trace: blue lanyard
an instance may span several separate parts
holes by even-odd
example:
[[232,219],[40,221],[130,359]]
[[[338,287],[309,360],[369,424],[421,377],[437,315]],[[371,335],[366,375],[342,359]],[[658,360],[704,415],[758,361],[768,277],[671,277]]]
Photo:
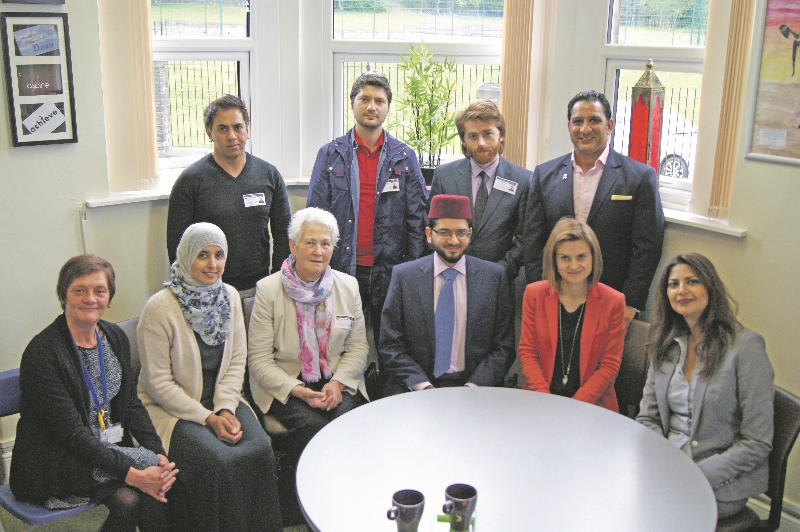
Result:
[[103,403],[100,402],[87,370],[83,357],[77,348],[76,343],[76,351],[78,351],[78,358],[81,365],[83,375],[94,404],[98,412],[98,419],[100,430],[105,430],[106,424],[106,416],[107,412],[102,407],[108,404],[107,389],[103,350],[101,339],[97,330],[95,328],[101,375],[103,398]]

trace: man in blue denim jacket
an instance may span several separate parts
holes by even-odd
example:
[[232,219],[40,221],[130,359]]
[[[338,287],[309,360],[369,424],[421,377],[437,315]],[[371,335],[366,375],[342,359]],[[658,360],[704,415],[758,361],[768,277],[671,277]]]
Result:
[[410,147],[389,135],[382,127],[390,108],[392,93],[387,78],[379,72],[368,72],[360,76],[354,83],[350,94],[351,104],[356,124],[347,134],[334,140],[320,148],[312,171],[306,207],[318,207],[331,212],[337,219],[341,236],[330,262],[332,268],[354,276],[358,279],[364,312],[371,322],[376,346],[380,329],[380,317],[394,265],[420,257],[425,252],[425,209],[427,193],[416,155]]

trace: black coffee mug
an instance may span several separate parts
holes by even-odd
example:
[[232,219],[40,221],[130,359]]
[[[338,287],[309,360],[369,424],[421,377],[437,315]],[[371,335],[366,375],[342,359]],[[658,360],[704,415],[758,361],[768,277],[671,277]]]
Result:
[[446,500],[443,506],[443,512],[450,515],[450,531],[468,531],[471,518],[475,510],[477,499],[477,490],[472,486],[465,484],[454,484],[447,487],[445,491],[446,496]]
[[416,532],[424,510],[424,496],[421,492],[414,490],[402,490],[395,492],[392,498],[392,506],[387,512],[387,518],[396,521],[398,532]]

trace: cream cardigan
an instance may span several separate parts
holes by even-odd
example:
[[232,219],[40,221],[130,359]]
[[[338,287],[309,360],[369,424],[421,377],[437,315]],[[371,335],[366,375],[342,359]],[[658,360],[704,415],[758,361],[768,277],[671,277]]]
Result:
[[234,287],[226,285],[231,305],[232,327],[226,340],[220,369],[216,382],[213,412],[203,407],[199,401],[202,393],[203,382],[200,352],[194,333],[184,316],[174,295],[166,288],[155,294],[146,303],[138,325],[137,334],[141,365],[138,387],[139,396],[168,452],[172,432],[178,420],[183,419],[205,425],[206,417],[225,408],[234,413],[240,402],[247,355],[247,349],[244,322],[240,298]]
[[[250,385],[254,400],[261,410],[267,413],[274,399],[286,403],[293,387],[304,383],[297,378],[301,372],[299,353],[300,349],[295,304],[282,287],[281,272],[277,272],[257,282],[255,300],[248,331],[248,361],[250,372]],[[345,391],[354,395],[357,389],[368,399],[363,378],[367,363],[368,349],[363,312],[357,282],[355,277],[333,270],[334,281],[330,299],[333,305],[333,321],[328,346],[333,379],[345,385]]]

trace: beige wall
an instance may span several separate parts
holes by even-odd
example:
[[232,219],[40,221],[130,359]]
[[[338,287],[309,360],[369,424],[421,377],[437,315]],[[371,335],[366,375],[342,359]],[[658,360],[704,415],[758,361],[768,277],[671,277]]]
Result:
[[[65,259],[82,251],[79,208],[87,197],[104,197],[107,193],[106,163],[96,2],[68,2],[69,23],[79,143],[44,146],[12,147],[5,80],[1,83],[0,128],[0,247],[4,256],[0,263],[0,279],[4,280],[4,297],[0,298],[0,370],[17,367],[23,349],[32,336],[47,325],[61,311],[54,293],[57,271]],[[9,3],[0,7],[5,12],[12,10]],[[7,430],[0,438],[6,439]]]
[[[4,280],[4,293],[0,301],[0,370],[17,367],[25,344],[60,312],[54,291],[58,269],[67,258],[82,252],[85,233],[86,249],[110,260],[118,272],[118,293],[107,316],[111,321],[137,316],[148,296],[158,290],[167,268],[165,245],[166,200],[90,209],[82,223],[79,211],[85,199],[101,198],[107,195],[107,170],[96,2],[68,0],[66,6],[69,18],[79,142],[75,144],[12,148],[7,105],[0,105],[0,279]],[[698,251],[710,257],[741,306],[741,321],[764,335],[776,374],[776,383],[800,396],[800,325],[800,277],[795,273],[800,260],[800,210],[796,207],[800,193],[800,171],[797,167],[746,161],[742,141],[736,169],[731,224],[748,230],[745,240],[668,223],[663,260],[681,251]],[[800,445],[793,454],[787,484],[787,499],[800,506]],[[305,192],[302,187],[289,190],[293,210],[302,206]],[[13,422],[6,421],[0,428],[0,442],[13,438]],[[560,100],[553,103],[553,121],[562,121]],[[1,100],[6,102],[5,83],[0,83]],[[743,137],[747,127],[743,121],[741,131]],[[570,89],[555,94],[575,93]],[[560,78],[556,67],[553,77]],[[6,3],[0,10],[9,11]]]
[[[668,224],[662,258],[662,264],[678,253],[689,251],[700,252],[710,258],[740,307],[739,317],[746,326],[765,336],[768,354],[775,370],[775,383],[800,396],[800,318],[800,276],[796,273],[800,262],[800,210],[796,207],[800,196],[800,170],[796,167],[743,160],[743,152],[736,167],[731,224],[748,230],[746,238],[738,239],[687,227]],[[792,452],[786,486],[786,499],[800,507],[800,444]]]

